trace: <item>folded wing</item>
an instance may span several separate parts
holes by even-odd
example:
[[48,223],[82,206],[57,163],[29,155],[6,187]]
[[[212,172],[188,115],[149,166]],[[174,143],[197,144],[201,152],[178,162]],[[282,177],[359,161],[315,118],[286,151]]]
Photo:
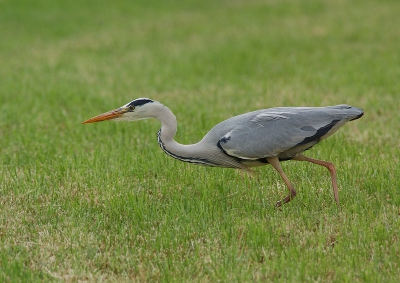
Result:
[[286,158],[292,158],[332,134],[348,121],[359,118],[362,114],[362,110],[346,105],[336,105],[338,106],[320,107],[283,107],[261,110],[234,117],[224,122],[224,126],[227,130],[224,136],[219,139],[218,145],[226,154],[243,159],[256,159],[283,155]]

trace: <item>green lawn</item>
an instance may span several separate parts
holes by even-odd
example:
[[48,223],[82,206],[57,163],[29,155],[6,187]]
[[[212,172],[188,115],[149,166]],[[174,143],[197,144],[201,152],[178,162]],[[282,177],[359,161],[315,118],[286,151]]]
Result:
[[[400,282],[400,165],[400,2],[396,0],[330,0],[134,1],[1,0],[0,9],[0,282],[60,281],[65,282],[267,282]],[[276,170],[269,166],[257,168],[257,173],[251,176],[230,169],[208,168],[183,163],[170,158],[158,147],[156,133],[160,126],[154,119],[132,123],[102,123],[82,125],[83,120],[120,106],[138,97],[150,97],[167,105],[178,117],[179,129],[176,140],[182,143],[196,143],[215,124],[234,115],[262,108],[277,106],[317,106],[347,103],[365,109],[364,117],[347,125],[336,134],[307,152],[308,156],[334,162],[337,167],[341,210],[334,203],[328,170],[315,165],[292,161],[281,165],[299,192],[295,200],[279,209],[274,208],[274,203],[288,193]]]

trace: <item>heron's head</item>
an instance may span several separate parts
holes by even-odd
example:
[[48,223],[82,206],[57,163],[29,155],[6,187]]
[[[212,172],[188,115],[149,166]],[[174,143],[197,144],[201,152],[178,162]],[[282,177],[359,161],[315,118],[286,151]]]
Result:
[[96,116],[87,120],[83,122],[83,124],[90,123],[98,122],[107,120],[122,121],[134,121],[149,118],[153,116],[152,113],[154,109],[155,104],[159,104],[159,103],[148,98],[140,98],[135,100],[134,100],[121,107],[107,112]]

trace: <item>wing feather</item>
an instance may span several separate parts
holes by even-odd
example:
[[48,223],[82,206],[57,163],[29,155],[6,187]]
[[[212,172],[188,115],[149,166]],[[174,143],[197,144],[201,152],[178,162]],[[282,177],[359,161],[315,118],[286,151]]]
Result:
[[[256,160],[257,159],[276,156],[295,147],[309,143],[310,147],[316,143],[325,136],[336,131],[335,125],[344,125],[338,122],[349,119],[334,107],[296,107],[292,108],[284,107],[261,110],[237,116],[227,120],[216,126],[215,133],[224,134],[219,136],[218,141],[218,146],[227,154],[242,159]],[[304,150],[308,147],[301,146],[298,148]],[[210,132],[212,136],[213,128]]]

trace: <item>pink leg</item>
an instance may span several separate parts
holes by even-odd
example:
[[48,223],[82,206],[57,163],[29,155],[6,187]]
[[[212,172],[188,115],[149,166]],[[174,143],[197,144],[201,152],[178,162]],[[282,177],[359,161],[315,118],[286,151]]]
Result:
[[293,186],[283,171],[280,164],[278,157],[270,157],[272,158],[267,158],[267,160],[278,172],[281,176],[289,190],[289,195],[287,196],[282,200],[277,202],[275,206],[278,207],[280,207],[283,203],[287,203],[293,199],[296,195],[296,192]]
[[335,168],[333,163],[325,161],[323,161],[307,157],[303,155],[300,155],[296,157],[292,160],[302,161],[306,161],[319,165],[326,167],[329,171],[331,176],[333,189],[334,194],[334,198],[338,206],[339,204],[338,185],[337,183],[336,172]]

